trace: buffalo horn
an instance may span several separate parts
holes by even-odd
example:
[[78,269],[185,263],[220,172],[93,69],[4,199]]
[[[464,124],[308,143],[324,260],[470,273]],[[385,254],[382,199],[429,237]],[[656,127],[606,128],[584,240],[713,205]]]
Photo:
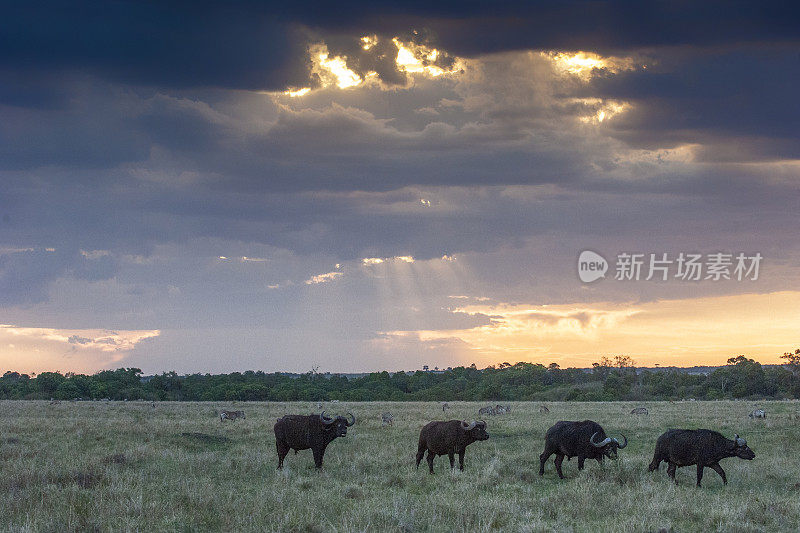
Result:
[[591,444],[596,447],[603,447],[610,443],[612,439],[609,437],[605,438],[603,441],[599,442],[595,442],[595,438],[598,434],[598,431],[591,436],[590,441]]

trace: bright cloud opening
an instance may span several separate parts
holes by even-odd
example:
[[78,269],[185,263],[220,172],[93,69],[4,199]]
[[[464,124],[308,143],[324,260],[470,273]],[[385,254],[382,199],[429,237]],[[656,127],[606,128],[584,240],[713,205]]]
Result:
[[[348,56],[332,56],[326,43],[318,43],[309,46],[309,57],[312,65],[311,72],[316,78],[321,88],[335,87],[346,89],[376,82],[378,78],[377,72],[369,71],[361,75],[348,67]],[[397,50],[395,62],[398,71],[411,75],[421,75],[429,77],[456,74],[463,70],[463,61],[456,57],[447,69],[435,64],[442,56],[442,51],[420,44],[402,41],[396,37],[391,40]],[[380,41],[378,35],[366,35],[359,38],[363,51],[371,51]],[[280,94],[293,98],[305,96],[312,91],[312,87],[289,88]]]
[[542,52],[541,55],[551,61],[556,70],[562,73],[576,76],[586,81],[591,78],[595,69],[600,69],[615,73],[626,70],[632,70],[637,66],[632,58],[613,57],[615,56],[603,57],[596,53],[581,51],[575,53],[559,52],[549,51],[551,52]]
[[432,77],[436,77],[446,74],[455,74],[462,70],[463,67],[460,60],[456,59],[453,63],[450,69],[444,69],[434,64],[440,56],[440,51],[423,45],[419,45],[411,42],[403,42],[395,37],[392,40],[398,50],[396,61],[399,70],[409,73],[424,73]]
[[305,285],[310,285],[330,282],[342,276],[344,274],[341,272],[330,272],[326,273],[312,276],[311,278],[305,281]]
[[361,261],[362,265],[370,266],[374,265],[378,265],[389,261],[409,263],[414,263],[415,261],[414,257],[410,256],[393,256],[395,257],[379,258],[375,257],[367,258],[363,258]]
[[312,63],[312,73],[316,74],[320,79],[323,86],[329,86],[334,85],[342,89],[357,86],[362,82],[362,78],[356,73],[347,67],[346,57],[335,56],[331,58],[326,44],[318,44],[310,47],[310,51]]

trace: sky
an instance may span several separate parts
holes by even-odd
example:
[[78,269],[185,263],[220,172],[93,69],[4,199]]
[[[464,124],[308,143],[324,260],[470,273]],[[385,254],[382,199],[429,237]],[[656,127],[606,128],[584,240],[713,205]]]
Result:
[[[371,2],[282,4],[203,2],[20,2],[7,7],[0,23],[0,370],[90,372],[125,366],[155,372],[309,371],[354,372],[527,362],[585,367],[605,356],[626,355],[642,366],[718,365],[739,353],[768,364],[800,346],[800,15],[786,2]],[[597,279],[578,259],[585,250],[601,270]]]

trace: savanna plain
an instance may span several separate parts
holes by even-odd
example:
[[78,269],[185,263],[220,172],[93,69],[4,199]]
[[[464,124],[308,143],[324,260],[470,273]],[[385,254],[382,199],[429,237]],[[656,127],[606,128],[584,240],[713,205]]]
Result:
[[[0,528],[10,531],[481,531],[800,531],[800,402],[684,402],[546,403],[550,413],[539,413],[540,403],[510,403],[510,414],[478,417],[479,403],[453,402],[445,414],[439,403],[326,403],[323,408],[330,414],[353,413],[358,420],[345,438],[336,439],[327,449],[323,470],[315,470],[310,450],[288,455],[284,470],[278,471],[273,426],[281,415],[319,413],[315,403],[275,403],[66,402],[0,401]],[[713,470],[706,469],[702,488],[695,488],[695,467],[679,468],[676,485],[669,481],[664,463],[659,472],[647,473],[657,437],[668,428],[710,428],[730,438],[738,432],[757,454],[752,462],[729,457],[721,462],[729,477],[727,487]],[[565,480],[558,479],[551,456],[543,477],[537,475],[545,431],[557,420],[597,420],[611,436],[627,435],[629,442],[617,461],[587,461],[585,470],[578,472],[576,459],[564,462]],[[450,470],[446,455],[435,460],[436,475],[429,475],[424,460],[418,471],[413,465],[420,428],[430,420],[486,418],[490,440],[468,446],[464,472]],[[244,410],[246,420],[220,422],[220,409]],[[767,410],[766,420],[750,419],[747,414],[757,406]],[[385,427],[380,419],[383,412],[392,412],[395,424]],[[646,406],[650,415],[630,415],[632,407]]]

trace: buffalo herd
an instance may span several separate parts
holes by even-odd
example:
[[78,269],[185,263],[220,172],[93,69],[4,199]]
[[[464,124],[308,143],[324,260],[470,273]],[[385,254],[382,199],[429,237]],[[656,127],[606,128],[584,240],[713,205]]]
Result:
[[[697,469],[697,486],[700,487],[704,468],[713,468],[727,485],[726,475],[718,461],[730,457],[752,460],[756,455],[739,435],[729,440],[718,432],[706,429],[669,429],[657,439],[653,458],[648,471],[658,470],[661,462],[667,462],[667,474],[674,482],[676,467],[695,465]],[[539,474],[544,476],[545,464],[554,453],[557,475],[563,479],[562,464],[564,458],[577,457],[578,470],[582,470],[586,459],[595,459],[601,464],[605,458],[617,459],[619,451],[628,445],[628,439],[621,434],[622,443],[616,437],[608,436],[602,426],[591,420],[579,421],[559,421],[549,428],[545,435],[544,451],[539,455],[540,463]],[[346,436],[348,428],[357,422],[354,415],[330,417],[323,412],[318,415],[285,415],[274,424],[279,469],[283,467],[284,460],[289,451],[312,449],[315,466],[321,469],[326,448],[335,438]],[[463,470],[466,447],[474,442],[488,440],[487,424],[484,420],[476,421],[449,420],[428,422],[420,431],[416,459],[417,469],[426,453],[430,474],[434,473],[433,463],[436,456],[448,455],[451,469],[455,469],[455,455],[459,455],[459,469]],[[389,413],[382,413],[383,425],[392,425],[394,417]]]

